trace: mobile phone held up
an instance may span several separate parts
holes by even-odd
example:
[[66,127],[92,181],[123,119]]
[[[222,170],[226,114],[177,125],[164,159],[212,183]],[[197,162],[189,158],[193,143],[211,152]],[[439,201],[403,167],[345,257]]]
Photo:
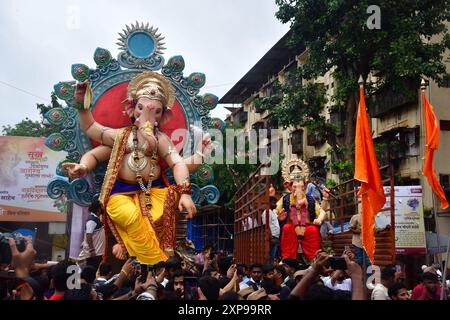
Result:
[[198,300],[197,287],[198,289],[198,279],[195,277],[185,277],[184,280],[184,288],[185,286],[184,293],[184,299],[187,300]]
[[141,273],[140,277],[140,281],[141,283],[145,283],[147,279],[149,268],[150,267],[146,264],[142,264],[141,262],[140,267]]
[[346,262],[343,256],[333,256],[328,260],[328,264],[331,269],[336,270],[346,270],[347,268]]

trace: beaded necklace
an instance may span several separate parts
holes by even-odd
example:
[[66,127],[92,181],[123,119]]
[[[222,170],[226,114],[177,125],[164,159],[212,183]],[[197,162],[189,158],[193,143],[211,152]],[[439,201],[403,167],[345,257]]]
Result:
[[150,171],[147,186],[145,186],[141,172],[147,165],[148,161],[143,152],[139,150],[138,145],[137,126],[133,125],[132,129],[133,137],[133,151],[132,155],[128,159],[128,165],[131,170],[135,173],[136,179],[141,189],[145,195],[145,204],[147,209],[150,209],[152,206],[151,202],[150,193],[153,181],[155,177],[155,170],[157,159],[158,139],[153,135],[152,135],[155,139],[156,145],[151,156],[150,163]]

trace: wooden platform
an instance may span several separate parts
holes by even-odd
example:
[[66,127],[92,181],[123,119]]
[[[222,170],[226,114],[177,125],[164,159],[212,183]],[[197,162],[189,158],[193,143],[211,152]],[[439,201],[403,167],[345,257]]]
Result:
[[[394,253],[396,248],[392,246],[391,235],[390,231],[386,231],[376,234],[375,259],[374,264],[380,266],[391,264],[395,261],[395,257]],[[343,252],[346,245],[353,249],[351,250],[354,252],[352,244],[352,233],[349,231],[343,233],[339,233],[331,236],[332,243],[332,247],[335,255],[342,255]]]

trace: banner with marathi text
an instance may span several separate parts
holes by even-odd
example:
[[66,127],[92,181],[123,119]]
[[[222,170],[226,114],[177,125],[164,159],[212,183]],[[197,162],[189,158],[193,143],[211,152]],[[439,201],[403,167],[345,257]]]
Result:
[[57,166],[60,161],[64,160],[65,156],[65,152],[56,152],[51,150],[44,145],[45,138],[5,136],[0,136],[0,221],[22,221],[39,222],[62,221],[66,221],[65,199],[54,200],[49,198],[47,194],[47,185],[51,179],[55,177],[55,171]]

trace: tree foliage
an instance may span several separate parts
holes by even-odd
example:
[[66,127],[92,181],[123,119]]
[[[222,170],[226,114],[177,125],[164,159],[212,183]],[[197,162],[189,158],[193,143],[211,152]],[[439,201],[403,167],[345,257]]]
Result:
[[[49,124],[45,124],[41,121],[33,121],[27,117],[25,119],[13,126],[9,125],[3,126],[2,131],[3,135],[10,136],[17,136],[40,137],[47,137],[51,134],[59,131],[59,128],[53,125]],[[37,104],[36,106],[41,116],[44,116],[46,112],[53,108],[62,107],[58,101],[56,96],[53,92],[51,95],[51,105]]]
[[[224,157],[223,163],[213,163],[212,166],[213,167],[215,183],[220,190],[221,196],[218,203],[231,210],[234,210],[235,198],[235,194],[238,190],[245,182],[252,173],[256,171],[258,164],[251,164],[247,153],[245,156],[245,164],[238,164],[238,152],[233,152],[233,163],[228,163],[225,161],[226,139],[224,138],[220,147],[216,141],[214,143],[219,151],[221,147],[222,149]],[[249,144],[246,140],[245,147],[246,152],[249,151]],[[237,138],[235,138],[235,148],[237,145]],[[236,130],[241,129],[236,126]]]

